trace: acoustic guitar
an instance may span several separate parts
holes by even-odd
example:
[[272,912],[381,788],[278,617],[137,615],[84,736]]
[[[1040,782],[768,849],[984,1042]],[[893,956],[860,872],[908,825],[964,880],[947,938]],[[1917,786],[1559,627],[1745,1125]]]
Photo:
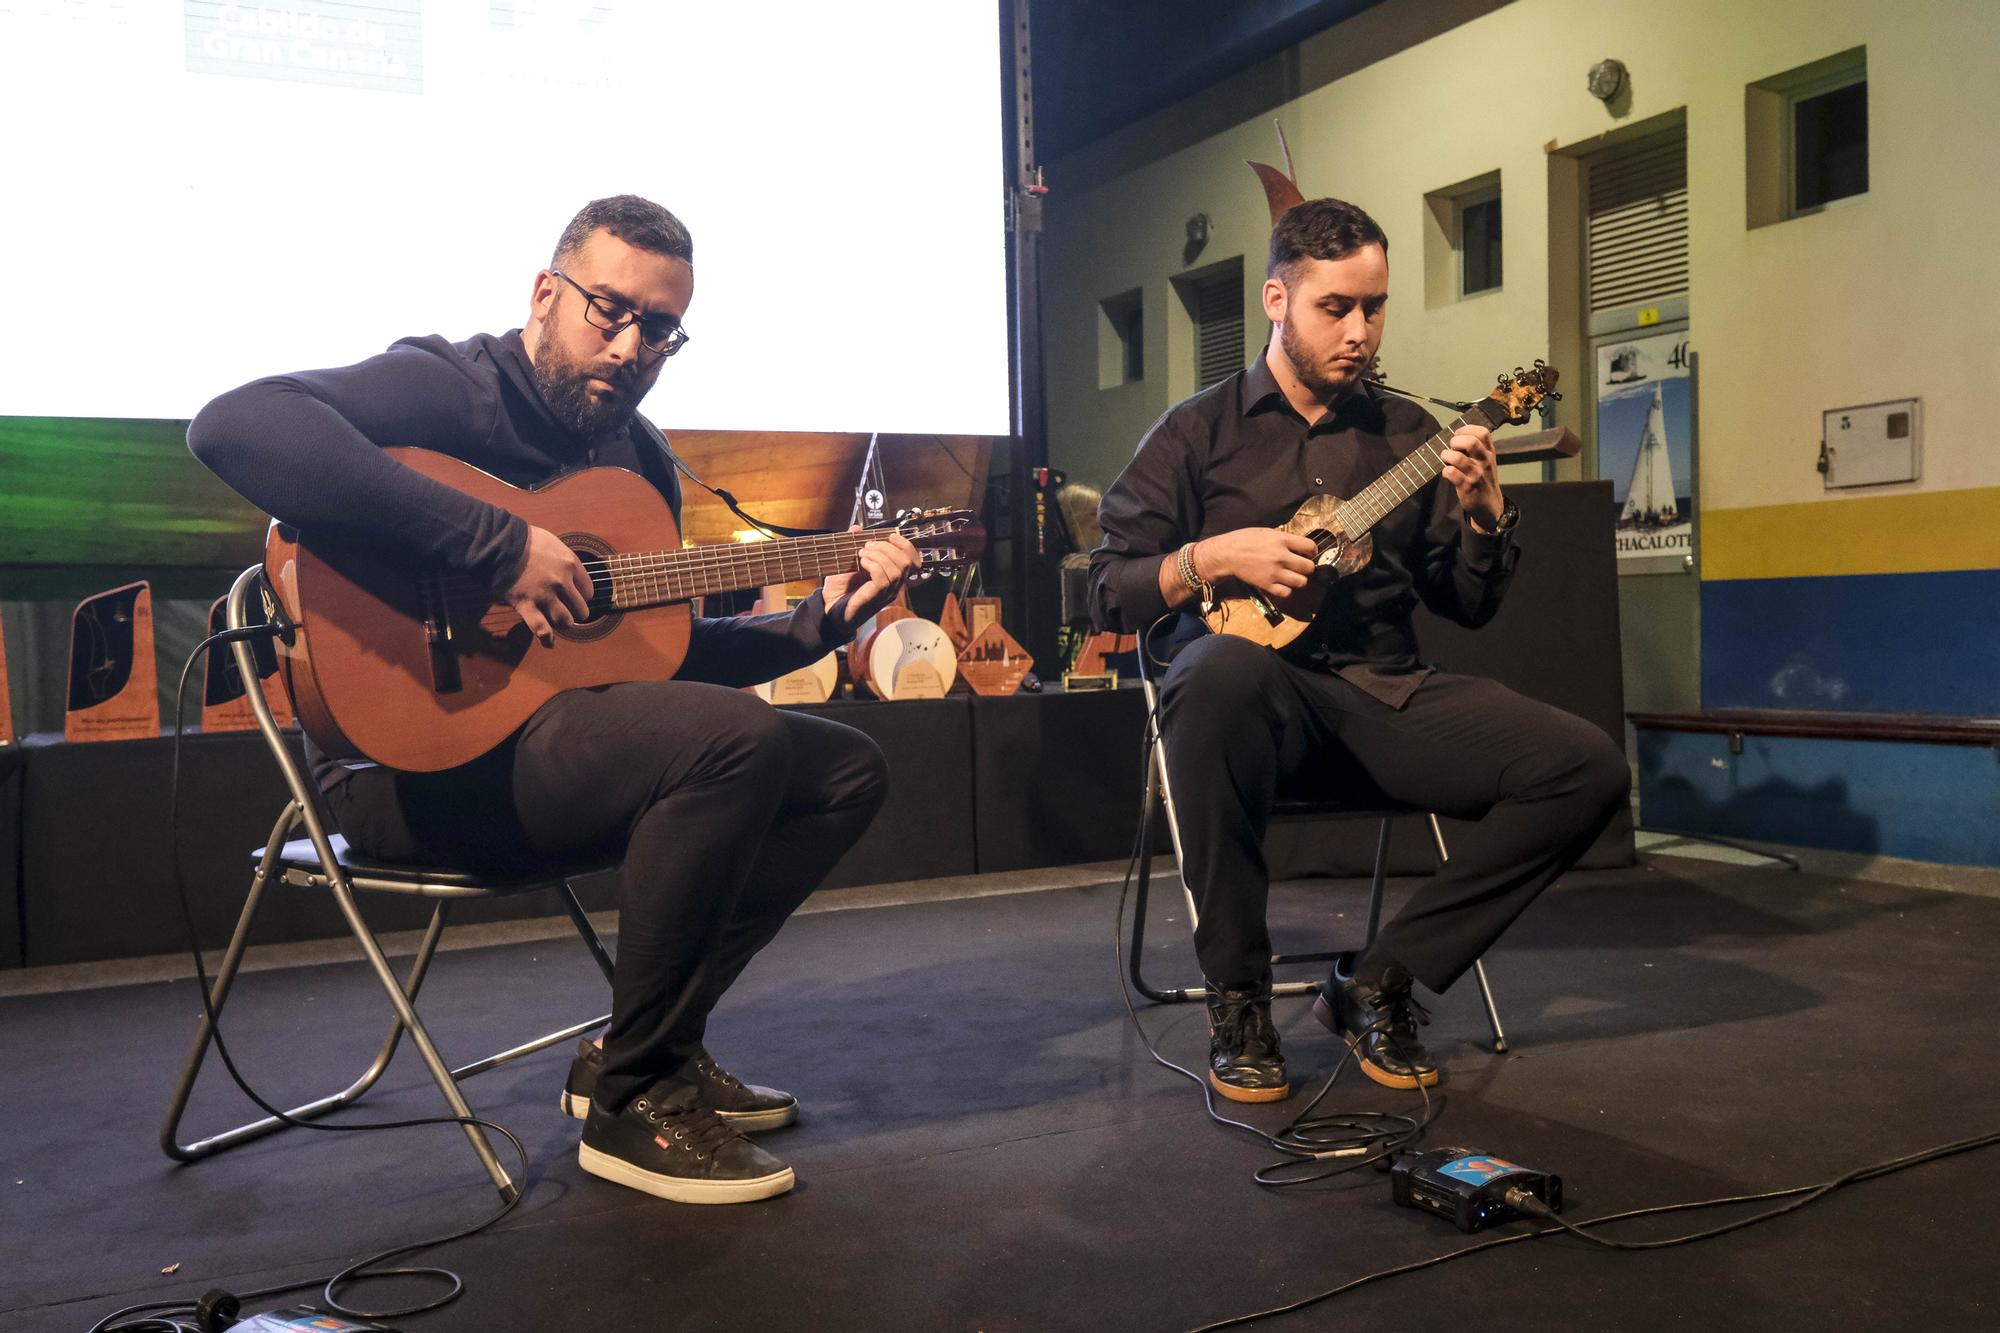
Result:
[[1498,387],[1348,501],[1326,494],[1310,497],[1280,530],[1310,537],[1316,546],[1315,571],[1305,586],[1279,598],[1257,593],[1223,595],[1212,605],[1201,610],[1210,631],[1244,637],[1281,651],[1305,633],[1323,606],[1328,588],[1339,579],[1366,568],[1373,555],[1371,528],[1442,472],[1442,456],[1453,433],[1462,425],[1497,426],[1522,423],[1544,399],[1553,396],[1559,372],[1537,359],[1531,369],[1498,376]]
[[[324,751],[357,753],[395,769],[432,772],[467,762],[494,748],[559,691],[635,680],[671,678],[687,655],[693,597],[854,571],[860,548],[883,530],[682,549],[674,516],[660,492],[636,473],[606,466],[569,473],[531,491],[511,486],[455,458],[418,448],[385,449],[396,462],[557,534],[579,556],[593,583],[588,619],[556,632],[555,647],[542,648],[513,609],[475,579],[438,567],[420,567],[377,550],[313,539],[284,524],[272,525],[264,567],[278,605],[279,649],[287,687],[302,728]],[[985,531],[969,511],[932,511],[899,515],[893,526],[919,550],[919,576],[969,563],[984,549]]]

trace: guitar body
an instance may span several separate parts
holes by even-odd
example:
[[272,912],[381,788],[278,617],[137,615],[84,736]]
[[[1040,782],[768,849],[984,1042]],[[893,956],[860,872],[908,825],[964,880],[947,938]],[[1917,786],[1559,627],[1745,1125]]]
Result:
[[1246,638],[1275,650],[1284,650],[1305,633],[1320,610],[1330,583],[1366,567],[1372,557],[1372,538],[1366,534],[1350,537],[1340,514],[1345,502],[1328,494],[1310,497],[1280,530],[1312,538],[1320,549],[1313,578],[1303,587],[1282,598],[1268,598],[1260,594],[1219,597],[1216,608],[1202,617],[1211,632]]
[[[273,524],[266,551],[266,575],[295,631],[279,643],[285,677],[302,728],[331,753],[359,752],[394,769],[430,772],[468,762],[494,748],[559,691],[631,680],[670,678],[685,658],[692,619],[686,602],[610,612],[558,633],[554,649],[542,649],[512,609],[468,577],[420,568],[370,550],[306,539],[284,525]],[[417,448],[384,451],[427,477],[505,509],[559,536],[588,562],[594,557],[680,546],[677,525],[665,499],[639,475],[616,468],[588,468],[529,491],[511,486],[457,459]]]

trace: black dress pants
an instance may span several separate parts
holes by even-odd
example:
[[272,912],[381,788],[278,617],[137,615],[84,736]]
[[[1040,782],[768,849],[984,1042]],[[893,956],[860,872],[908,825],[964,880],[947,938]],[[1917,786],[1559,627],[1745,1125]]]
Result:
[[1454,818],[1482,821],[1487,833],[1476,850],[1456,853],[1381,930],[1376,945],[1427,986],[1441,993],[1478,959],[1540,891],[1573,865],[1629,798],[1629,771],[1623,752],[1596,726],[1483,678],[1432,673],[1398,709],[1337,676],[1293,666],[1267,648],[1230,636],[1206,636],[1192,642],[1174,658],[1161,686],[1165,750],[1189,881],[1199,913],[1195,948],[1208,981],[1231,989],[1260,985],[1269,977],[1270,940],[1265,921],[1269,879],[1261,842],[1280,786],[1367,793]]
[[357,770],[328,791],[328,802],[349,841],[371,858],[495,868],[594,854],[622,862],[617,888],[619,922],[612,1012],[596,1099],[613,1110],[679,1068],[701,1043],[709,1012],[745,966],[863,833],[884,801],[887,768],[876,744],[860,732],[820,718],[772,708],[744,691],[690,682],[648,681],[563,692],[544,705],[506,744],[471,764],[439,773],[415,774],[379,768]]

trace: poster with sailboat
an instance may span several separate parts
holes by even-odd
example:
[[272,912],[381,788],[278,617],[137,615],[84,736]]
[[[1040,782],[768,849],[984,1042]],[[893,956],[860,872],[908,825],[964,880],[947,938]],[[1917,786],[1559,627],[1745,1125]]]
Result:
[[1598,438],[1600,475],[1612,481],[1614,501],[1618,507],[1615,534],[1618,557],[1625,559],[1688,555],[1692,552],[1693,495],[1688,334],[1685,330],[1600,344],[1597,353]]

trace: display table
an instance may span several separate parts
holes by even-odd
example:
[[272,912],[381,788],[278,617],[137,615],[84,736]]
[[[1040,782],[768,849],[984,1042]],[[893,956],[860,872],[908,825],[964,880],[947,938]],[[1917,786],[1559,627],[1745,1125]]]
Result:
[[[258,849],[286,799],[280,777],[255,733],[192,735],[185,741],[179,838],[170,838],[172,743],[168,738],[71,744],[43,735],[0,750],[0,966],[41,965],[175,952],[187,947],[172,876],[175,845],[204,945],[220,948],[234,924]],[[827,888],[1123,859],[1133,848],[1142,785],[1143,696],[1129,681],[1119,690],[887,702],[834,701],[805,710],[857,727],[882,746],[891,773],[886,805],[868,832],[828,877]],[[1607,483],[1509,487],[1521,510],[1524,556],[1506,603],[1494,623],[1477,634],[1420,614],[1419,634],[1429,659],[1452,670],[1487,675],[1596,723],[1615,739],[1623,734],[1611,501]],[[1337,822],[1284,825],[1273,831],[1269,851],[1274,876],[1366,874],[1373,862],[1374,828]],[[261,915],[260,935],[277,941],[332,937],[346,933],[326,895],[280,890]],[[1421,823],[1406,820],[1393,846],[1394,873],[1428,873],[1433,861]],[[1586,855],[1584,866],[1629,865],[1633,857],[1630,821],[1623,816]],[[531,895],[464,909],[483,919],[557,914],[552,895]],[[422,903],[377,900],[367,910],[379,929],[415,928],[428,914]],[[1479,825],[1446,821],[1446,840],[1459,853],[1478,847]],[[612,885],[607,878],[578,885],[586,908],[610,907]]]

